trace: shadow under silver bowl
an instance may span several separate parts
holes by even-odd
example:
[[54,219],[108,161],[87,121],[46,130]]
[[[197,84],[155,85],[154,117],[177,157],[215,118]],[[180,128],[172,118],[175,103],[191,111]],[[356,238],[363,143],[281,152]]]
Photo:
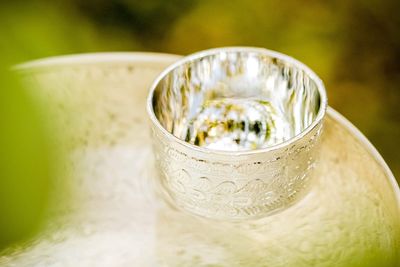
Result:
[[282,54],[259,48],[232,47],[207,50],[187,57],[166,69],[156,80],[151,89],[147,103],[155,137],[155,151],[160,177],[161,190],[171,203],[202,216],[221,219],[238,219],[259,217],[286,207],[305,194],[311,177],[311,169],[315,166],[317,138],[320,134],[327,103],[327,99],[324,87],[319,78],[307,67],[296,60]]

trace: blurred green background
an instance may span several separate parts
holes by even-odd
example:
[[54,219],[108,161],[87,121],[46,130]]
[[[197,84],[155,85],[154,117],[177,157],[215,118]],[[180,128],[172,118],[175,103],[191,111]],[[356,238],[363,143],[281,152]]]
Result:
[[[330,105],[342,113],[362,131],[378,149],[390,166],[396,177],[400,177],[400,13],[400,0],[379,1],[375,0],[332,1],[294,0],[279,1],[263,0],[242,1],[236,0],[217,1],[153,0],[140,1],[130,0],[93,0],[17,1],[0,3],[0,23],[1,29],[0,50],[0,63],[3,69],[7,66],[34,59],[65,54],[107,51],[152,51],[185,54],[212,47],[239,45],[264,47],[288,54],[302,61],[315,70],[325,83],[328,91]],[[46,192],[47,174],[52,163],[44,160],[49,154],[43,149],[39,158],[36,150],[46,138],[34,111],[34,103],[14,100],[23,97],[24,91],[6,77],[0,81],[2,87],[1,104],[12,103],[21,109],[4,111],[0,116],[16,116],[20,121],[29,120],[33,124],[21,126],[18,121],[2,121],[1,141],[8,136],[9,150],[23,138],[32,146],[23,159],[16,159],[21,166],[40,166],[29,174],[33,176],[26,178],[27,174],[10,171],[4,177],[17,177],[15,185],[30,181],[31,186],[18,193],[8,193],[9,203],[18,203],[9,218],[19,218],[18,211],[22,212],[23,203],[22,198],[35,204],[32,214],[45,208],[46,193],[34,194],[39,189]],[[0,159],[3,167],[8,149],[3,149]],[[13,135],[11,130],[20,131],[23,126],[24,135]],[[10,206],[3,203],[0,212]],[[37,222],[36,216],[32,215],[29,220]],[[7,194],[0,189],[0,197]],[[6,126],[11,131],[3,131]]]

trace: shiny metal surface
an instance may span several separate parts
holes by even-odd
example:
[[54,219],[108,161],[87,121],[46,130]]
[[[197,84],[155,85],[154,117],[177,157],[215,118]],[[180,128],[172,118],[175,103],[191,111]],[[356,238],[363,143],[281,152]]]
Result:
[[153,124],[155,140],[155,150],[160,175],[161,191],[172,204],[199,215],[217,219],[246,219],[260,217],[287,207],[305,195],[312,176],[312,170],[318,155],[317,141],[320,133],[327,103],[325,88],[319,78],[308,68],[301,63],[287,56],[266,49],[242,47],[207,50],[188,56],[167,69],[157,78],[151,89],[148,100],[148,111]]
[[156,83],[150,97],[150,112],[154,114],[160,124],[165,130],[178,138],[191,144],[216,150],[235,151],[252,150],[271,147],[284,142],[304,132],[309,131],[308,127],[313,128],[323,117],[327,103],[325,89],[319,78],[308,68],[299,62],[289,57],[279,53],[260,48],[238,47],[229,47],[203,51],[187,57],[176,63],[161,74]]
[[216,266],[237,267],[242,266],[307,267],[311,266],[328,267],[398,267],[400,246],[400,191],[395,179],[379,154],[363,135],[348,121],[332,109],[328,108],[320,145],[320,162],[315,169],[317,178],[308,196],[289,208],[260,220],[231,223],[202,219],[166,206],[153,192],[156,177],[151,149],[152,138],[149,130],[150,124],[146,117],[145,101],[151,81],[166,67],[180,58],[176,56],[142,53],[80,55],[47,59],[26,64],[19,68],[36,97],[49,106],[47,114],[59,125],[53,130],[65,133],[67,137],[59,144],[66,150],[65,171],[56,180],[68,181],[68,186],[55,200],[56,206],[48,223],[38,235],[25,243],[15,245],[0,253],[0,267],[44,267],[95,267]]

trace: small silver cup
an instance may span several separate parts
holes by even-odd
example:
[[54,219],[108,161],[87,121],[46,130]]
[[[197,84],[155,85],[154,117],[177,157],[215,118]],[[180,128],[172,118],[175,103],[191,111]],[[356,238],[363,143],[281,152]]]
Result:
[[231,47],[203,51],[184,58],[166,69],[156,80],[150,90],[147,106],[153,129],[154,149],[162,194],[172,204],[195,214],[211,218],[232,220],[241,219],[258,218],[285,208],[306,194],[308,190],[317,156],[317,146],[327,105],[327,99],[324,85],[314,72],[297,60],[279,53],[259,48]]

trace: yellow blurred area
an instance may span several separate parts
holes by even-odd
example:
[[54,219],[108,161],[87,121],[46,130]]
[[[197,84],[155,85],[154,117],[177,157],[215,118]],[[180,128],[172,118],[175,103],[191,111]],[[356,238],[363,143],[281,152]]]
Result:
[[61,0],[57,1],[13,1],[0,3],[0,23],[1,27],[0,52],[1,79],[0,106],[0,143],[2,151],[0,155],[0,247],[19,238],[37,227],[45,210],[50,181],[49,172],[55,163],[48,160],[51,153],[50,144],[35,105],[19,85],[5,70],[8,66],[29,60],[64,54],[83,53],[103,51],[154,51],[185,54],[212,47],[237,45],[265,47],[293,56],[310,66],[325,82],[328,92],[330,105],[348,118],[369,138],[383,156],[399,180],[400,174],[400,154],[399,150],[400,130],[400,0],[377,1],[373,0],[336,1],[292,0],[285,1],[259,0],[246,1],[232,0],[210,1],[149,0],[145,1],[125,0]]
[[57,165],[51,146],[52,142],[50,134],[46,132],[46,124],[41,117],[39,107],[33,103],[17,80],[9,70],[0,67],[0,136],[0,249],[8,244],[31,235],[39,228],[49,206],[52,173]]

